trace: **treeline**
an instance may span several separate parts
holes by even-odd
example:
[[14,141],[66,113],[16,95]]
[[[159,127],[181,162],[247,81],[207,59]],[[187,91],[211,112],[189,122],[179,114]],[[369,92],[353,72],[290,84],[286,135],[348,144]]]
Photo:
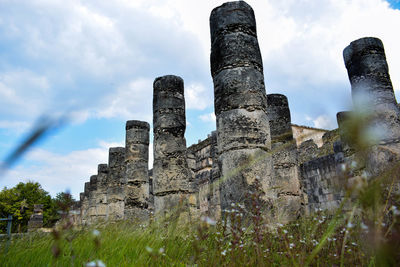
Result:
[[[39,183],[30,181],[26,183],[21,182],[12,188],[4,187],[0,193],[0,218],[5,218],[9,215],[13,215],[12,232],[26,232],[29,219],[33,213],[34,208],[34,204],[43,204],[43,219],[44,227],[51,227],[60,219],[62,214],[68,210],[75,202],[71,194],[62,192],[58,193],[55,198],[51,197],[48,192],[43,189]],[[0,233],[5,233],[7,222],[0,222]]]

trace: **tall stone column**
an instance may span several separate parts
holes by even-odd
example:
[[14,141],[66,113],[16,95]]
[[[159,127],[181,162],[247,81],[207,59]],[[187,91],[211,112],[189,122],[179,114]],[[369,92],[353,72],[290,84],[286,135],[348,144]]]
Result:
[[149,219],[149,180],[148,169],[149,147],[149,135],[150,125],[146,122],[134,120],[131,120],[126,122],[126,135],[125,158],[125,205],[124,210],[125,218],[142,221]]
[[267,112],[269,121],[271,136],[271,140],[273,144],[278,142],[283,143],[289,143],[293,141],[293,134],[291,126],[291,120],[290,111],[288,103],[288,100],[286,96],[281,94],[267,94]]
[[186,141],[184,135],[186,127],[184,89],[183,80],[176,76],[168,75],[162,77],[156,78],[153,85],[154,89],[153,100],[153,120],[154,142],[153,184],[154,204],[155,213],[167,212],[177,208],[180,205],[187,201],[188,195],[192,190],[189,182],[190,176],[186,156]]
[[108,219],[115,220],[123,219],[124,215],[124,203],[125,195],[123,181],[125,173],[125,147],[115,147],[109,149],[109,160],[108,167],[109,165],[108,179],[107,200],[108,215]]
[[306,204],[306,198],[303,193],[300,182],[300,172],[298,166],[298,159],[296,142],[293,138],[290,113],[287,97],[281,94],[267,94],[267,113],[271,132],[272,150],[274,171],[273,180],[273,186],[277,194],[277,199],[276,212],[281,222],[285,222],[296,219],[300,216]]
[[81,210],[82,224],[86,224],[90,221],[89,216],[89,196],[90,186],[90,182],[86,182],[84,185],[84,192],[82,197],[81,195]]
[[353,102],[356,112],[369,116],[369,120],[365,129],[374,134],[375,141],[372,146],[366,161],[366,165],[368,170],[376,174],[382,172],[394,162],[399,160],[400,150],[400,111],[397,105],[389,73],[389,69],[386,60],[383,44],[378,38],[367,37],[353,41],[344,49],[343,53],[344,59],[351,85]]
[[107,198],[108,178],[107,180],[108,174],[108,165],[106,164],[99,164],[98,166],[97,181],[97,190],[96,207],[96,211],[98,219],[106,220],[107,216]]
[[271,188],[272,159],[268,152],[271,147],[270,131],[268,118],[266,114],[266,97],[261,54],[259,49],[256,32],[256,24],[253,10],[245,1],[227,2],[211,11],[210,19],[211,37],[211,69],[214,85],[214,103],[217,122],[217,137],[221,178],[220,198],[222,210],[230,208],[232,203],[243,203],[250,209],[249,195],[256,179],[261,183],[265,201],[277,198],[277,194]]
[[95,222],[97,219],[97,211],[96,207],[97,203],[97,175],[93,175],[90,177],[90,181],[89,200],[89,214],[90,222]]

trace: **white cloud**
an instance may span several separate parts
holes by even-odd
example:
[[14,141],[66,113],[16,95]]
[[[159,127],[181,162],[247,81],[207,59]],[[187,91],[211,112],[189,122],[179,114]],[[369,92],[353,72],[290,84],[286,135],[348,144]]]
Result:
[[105,96],[100,107],[96,112],[95,116],[102,118],[122,117],[128,120],[134,118],[144,120],[150,122],[152,121],[152,103],[153,81],[148,79],[138,79],[122,85],[110,94]]
[[321,115],[316,118],[317,119],[312,120],[314,124],[314,127],[323,129],[327,129],[330,130],[335,128],[336,127],[338,126],[336,124],[329,116],[325,115]]
[[29,123],[22,121],[17,121],[1,120],[0,123],[0,129],[6,129],[10,130],[10,131],[18,134],[22,133],[28,129],[30,125]]
[[216,117],[213,111],[212,113],[210,113],[204,114],[199,116],[199,119],[204,122],[211,123],[209,122],[214,123],[216,122]]
[[45,76],[39,75],[29,70],[17,70],[4,72],[0,72],[0,112],[2,116],[9,115],[13,115],[17,114],[25,117],[25,119],[34,118],[40,114],[43,109],[48,103],[49,97],[51,94],[49,82]]
[[207,90],[202,84],[198,83],[192,83],[185,87],[185,96],[186,106],[188,109],[203,110],[213,105],[213,97],[210,93],[210,90]]
[[[97,147],[84,150],[80,150],[72,151],[66,154],[54,153],[43,149],[37,148],[28,152],[24,160],[30,164],[19,166],[6,172],[5,176],[1,177],[0,182],[0,188],[4,186],[12,187],[18,183],[32,180],[40,183],[45,190],[49,192],[54,196],[59,192],[69,190],[75,198],[79,199],[79,193],[83,191],[85,182],[88,182],[91,175],[97,174],[97,165],[103,163],[108,163],[108,152],[110,147],[124,147],[124,142],[112,142],[100,141]],[[149,168],[153,167],[153,143],[149,144]]]
[[53,153],[42,149],[35,149],[31,151],[26,155],[26,159],[29,164],[23,166],[19,166],[6,172],[5,176],[0,180],[1,186],[6,185],[10,187],[20,182],[24,182],[32,180],[40,183],[45,190],[50,192],[54,197],[56,193],[63,191],[70,190],[74,197],[79,199],[79,193],[83,191],[84,183],[88,181],[91,175],[97,174],[97,165],[100,163],[107,163],[108,155],[108,148],[98,147],[85,150],[72,151],[66,154]]

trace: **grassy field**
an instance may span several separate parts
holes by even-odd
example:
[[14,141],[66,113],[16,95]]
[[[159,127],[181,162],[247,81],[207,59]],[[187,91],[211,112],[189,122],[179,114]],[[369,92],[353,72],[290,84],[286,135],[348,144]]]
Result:
[[6,254],[6,242],[0,242],[0,266],[396,266],[399,254],[398,225],[396,219],[398,213],[394,206],[387,211],[392,215],[390,224],[363,221],[359,210],[357,216],[355,209],[345,212],[340,210],[335,214],[328,214],[318,210],[311,217],[306,217],[287,225],[278,224],[273,227],[265,227],[257,216],[253,216],[253,223],[243,223],[240,207],[234,208],[228,213],[229,218],[217,223],[207,217],[197,222],[184,222],[168,219],[154,222],[147,226],[124,222],[100,224],[85,228],[75,228],[67,222],[61,225],[51,233],[34,233],[13,239]]

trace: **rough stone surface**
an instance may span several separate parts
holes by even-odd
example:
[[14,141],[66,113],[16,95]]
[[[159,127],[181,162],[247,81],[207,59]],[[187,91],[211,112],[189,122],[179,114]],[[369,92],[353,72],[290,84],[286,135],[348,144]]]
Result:
[[344,49],[343,54],[344,59],[352,89],[353,104],[357,112],[364,112],[369,116],[368,127],[380,132],[376,137],[377,141],[376,146],[372,147],[366,162],[367,169],[372,173],[378,174],[388,167],[394,162],[400,160],[400,111],[395,98],[385,54],[384,48],[382,42],[378,38],[366,37],[351,42],[349,46]]
[[112,220],[119,220],[124,218],[124,206],[125,192],[123,185],[124,185],[125,165],[125,147],[115,147],[109,149],[109,162],[108,164],[109,168],[108,177],[109,185],[107,189],[107,193],[108,217]]
[[214,9],[211,13],[210,19],[211,39],[211,73],[213,78],[215,98],[214,102],[217,124],[217,138],[220,169],[221,173],[220,188],[220,201],[222,210],[228,209],[232,203],[241,203],[247,205],[250,209],[250,204],[247,200],[256,179],[264,185],[262,189],[266,199],[273,198],[277,195],[271,192],[272,159],[268,152],[271,147],[269,123],[266,111],[266,96],[263,76],[262,59],[257,39],[254,13],[251,7],[243,1],[226,3]]
[[186,129],[185,106],[183,80],[176,76],[168,75],[155,79],[153,86],[154,87],[153,102],[154,152],[153,175],[154,208],[156,214],[170,210],[173,206],[177,207],[182,203],[182,198],[192,192],[190,181],[191,174],[188,167],[186,152],[186,142],[184,135]]
[[33,231],[43,227],[43,205],[41,204],[34,204],[34,212],[31,216],[28,222],[28,231]]
[[[122,148],[111,148],[109,152],[109,164],[99,164],[97,175],[92,175],[80,197],[80,217],[83,224],[92,223],[99,219],[117,220],[122,218],[148,220],[153,210],[158,213],[171,212],[175,215],[204,216],[219,219],[223,210],[230,209],[232,204],[243,204],[246,211],[251,209],[251,195],[260,190],[263,215],[271,222],[286,222],[297,218],[304,209],[309,212],[319,209],[331,209],[338,206],[343,197],[344,189],[369,176],[363,174],[377,174],[400,161],[400,112],[394,97],[382,42],[375,38],[362,38],[351,43],[344,51],[344,59],[352,87],[354,111],[337,113],[338,128],[332,131],[292,124],[287,97],[279,94],[266,95],[261,54],[258,45],[254,13],[251,7],[243,1],[225,3],[212,11],[210,18],[211,38],[211,73],[214,84],[214,102],[217,130],[203,140],[187,148],[184,135],[186,126],[183,79],[170,75],[155,79],[153,104],[154,164],[152,171],[148,169],[149,123],[129,120],[126,124],[126,146]],[[368,117],[370,125],[383,133],[361,151],[360,146],[351,135],[357,113]],[[362,155],[366,163],[356,162]]]
[[279,94],[267,94],[267,113],[269,121],[270,128],[271,134],[271,142],[273,143],[280,142],[293,141],[293,133],[291,125],[291,119],[288,101],[286,96]]
[[125,174],[124,187],[125,191],[124,210],[125,218],[142,221],[148,220],[149,216],[149,178],[148,174],[149,142],[149,134],[150,126],[147,122],[131,120],[133,121],[127,121],[126,126],[125,166]]

